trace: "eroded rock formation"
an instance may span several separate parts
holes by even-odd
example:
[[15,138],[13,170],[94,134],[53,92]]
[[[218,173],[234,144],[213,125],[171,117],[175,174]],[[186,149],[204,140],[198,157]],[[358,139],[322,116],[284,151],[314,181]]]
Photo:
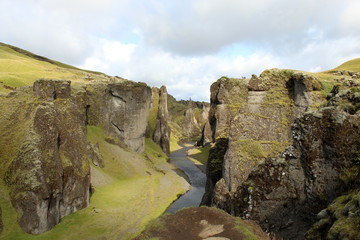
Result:
[[65,216],[89,205],[90,177],[89,163],[87,156],[88,147],[85,132],[85,119],[84,108],[80,108],[71,101],[70,94],[62,94],[67,90],[61,86],[67,86],[67,82],[59,81],[45,81],[41,80],[34,83],[34,94],[39,97],[40,102],[34,109],[31,122],[18,153],[6,172],[6,181],[10,190],[11,202],[15,209],[22,212],[19,221],[20,225],[27,233],[38,234],[48,230],[54,226]]
[[345,191],[347,186],[343,181],[347,170],[353,168],[355,155],[360,146],[358,141],[360,137],[359,130],[360,116],[352,115],[339,111],[333,107],[328,107],[313,113],[306,113],[296,121],[292,131],[294,144],[284,152],[283,157],[269,158],[259,165],[236,191],[232,202],[234,214],[255,220],[261,224],[266,231],[272,231],[286,239],[303,239],[306,231],[316,221],[316,214],[322,210],[338,196]]
[[0,207],[0,234],[3,230],[3,226],[2,217],[2,211]]
[[189,138],[194,137],[200,135],[200,127],[198,121],[195,116],[194,112],[195,106],[193,102],[189,100],[187,108],[184,115],[184,119],[181,127],[185,136]]
[[[59,223],[61,219],[69,214],[88,206],[91,192],[89,162],[92,161],[96,166],[104,167],[104,162],[97,146],[89,143],[86,137],[86,125],[95,125],[103,128],[107,136],[106,141],[141,153],[144,149],[145,134],[151,98],[151,89],[145,84],[122,80],[121,82],[113,83],[97,82],[72,88],[69,81],[49,80],[42,80],[35,81],[32,92],[29,88],[24,88],[10,94],[5,99],[10,103],[18,103],[14,109],[8,109],[5,117],[2,131],[6,131],[7,135],[14,138],[7,157],[14,159],[4,160],[9,162],[4,179],[9,189],[11,202],[14,208],[20,213],[18,220],[22,230],[32,234],[39,234],[50,229]],[[6,120],[6,116],[15,119],[11,121]],[[17,119],[17,124],[13,122]]]
[[333,90],[327,107],[317,111],[305,112],[313,109],[323,101],[320,92],[322,85],[314,76],[285,70],[265,70],[259,77],[253,75],[251,79],[231,79],[223,77],[211,86],[211,107],[209,119],[212,131],[213,146],[209,156],[207,171],[208,179],[203,203],[219,207],[235,215],[255,220],[267,231],[275,232],[285,239],[303,239],[305,232],[316,219],[316,214],[345,190],[342,178],[344,169],[352,168],[354,157],[359,148],[359,115],[355,113],[359,110],[358,90]]
[[152,137],[155,143],[159,144],[164,152],[169,155],[170,153],[170,129],[168,121],[169,121],[169,118],[167,102],[167,90],[165,86],[162,86],[159,90],[154,93],[154,91],[153,90],[153,94],[158,94],[159,96],[158,110],[157,112],[156,123],[153,135]]
[[113,137],[118,141],[125,143],[128,148],[137,152],[144,152],[144,147],[145,133],[148,122],[147,123],[151,100],[151,88],[143,83],[137,83],[129,81],[123,81],[123,82],[108,84],[104,83],[92,84],[87,85],[86,88],[85,98],[87,98],[87,120],[90,125],[98,125],[102,126],[108,135]]

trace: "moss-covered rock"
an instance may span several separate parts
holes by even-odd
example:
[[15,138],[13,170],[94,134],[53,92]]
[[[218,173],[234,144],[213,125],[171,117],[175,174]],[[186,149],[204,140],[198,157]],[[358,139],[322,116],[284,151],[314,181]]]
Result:
[[168,155],[170,154],[170,136],[169,117],[167,99],[168,99],[167,94],[167,90],[165,86],[163,86],[158,90],[160,91],[152,91],[152,94],[159,95],[152,99],[158,100],[158,103],[153,104],[155,108],[158,107],[155,109],[156,115],[156,119],[151,119],[149,122],[153,121],[155,124],[153,131],[152,140],[153,138],[154,142],[161,146],[162,150]]
[[214,191],[213,190],[215,185],[223,176],[222,174],[224,157],[228,146],[228,139],[226,138],[220,138],[222,139],[217,139],[217,142],[210,148],[209,155],[207,163],[206,171],[207,179],[205,190],[205,193],[202,200],[202,204],[205,205],[211,205],[213,200],[213,195]]
[[238,187],[234,196],[233,207],[235,215],[242,216],[257,221],[266,231],[272,231],[285,239],[303,239],[305,233],[316,220],[316,213],[323,209],[338,196],[352,186],[353,181],[349,180],[344,185],[344,171],[350,170],[356,165],[355,161],[356,153],[360,147],[359,116],[350,115],[333,107],[321,109],[315,113],[308,113],[296,120],[292,130],[293,146],[287,149],[280,158],[267,158],[265,162],[257,166],[244,183]]
[[10,191],[10,195],[12,204],[19,214],[19,224],[27,233],[39,234],[52,228],[66,215],[85,207],[89,204],[90,172],[88,157],[88,146],[85,134],[85,113],[69,100],[55,100],[50,102],[39,102],[26,135],[16,156],[7,170],[5,179]]
[[69,98],[71,95],[70,81],[62,80],[54,80],[40,79],[36,81],[35,81],[33,85],[34,94],[40,98],[40,99],[45,100],[51,101],[56,99],[59,98]]
[[[321,91],[323,87],[316,75],[289,70],[272,69],[264,71],[259,77],[253,75],[250,80],[239,80],[223,77],[211,86],[211,100],[210,123],[215,143],[220,138],[228,139],[225,156],[218,165],[221,178],[211,184],[204,195],[210,197],[205,203],[215,205],[233,214],[255,220],[266,230],[275,232],[285,239],[302,239],[303,235],[315,220],[314,213],[319,211],[356,181],[358,174],[354,169],[354,160],[359,147],[359,124],[357,92],[356,87],[341,87],[329,97],[329,103],[325,103]],[[317,111],[309,111],[321,106],[329,106]],[[206,172],[210,178],[212,173]]]
[[151,223],[148,227],[146,231],[139,236],[135,238],[136,240],[149,239],[175,240],[192,239],[226,239],[251,240],[270,239],[268,235],[261,230],[256,224],[250,221],[241,220],[230,215],[225,212],[215,208],[202,207],[198,208],[193,208],[182,209],[173,215],[165,215]]
[[2,217],[2,211],[0,207],[0,235],[3,230],[3,226]]
[[148,125],[148,117],[151,100],[151,88],[142,83],[136,83],[129,81],[124,81],[122,82],[107,84],[109,83],[97,83],[89,84],[85,86],[86,91],[87,105],[86,104],[87,121],[89,125],[102,126],[108,135],[127,145],[132,150],[139,152],[144,152],[145,133]]
[[304,239],[313,240],[319,240],[326,239],[333,240],[337,239],[341,240],[350,239],[360,239],[360,194],[357,190],[353,192],[349,193],[335,199],[333,203],[323,210],[317,215],[317,220],[318,220],[306,234]]

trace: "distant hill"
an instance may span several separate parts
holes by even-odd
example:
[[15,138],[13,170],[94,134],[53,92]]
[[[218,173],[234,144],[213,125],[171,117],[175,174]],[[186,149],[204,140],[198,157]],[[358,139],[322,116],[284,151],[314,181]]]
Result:
[[80,69],[73,66],[69,65],[43,57],[27,51],[4,43],[0,43],[0,93],[6,93],[18,87],[32,85],[34,81],[41,78],[62,79],[70,80],[74,82],[81,82],[95,79],[102,80],[108,80],[112,78],[100,72],[89,71]]
[[344,63],[332,70],[342,71],[347,70],[345,71],[360,72],[360,58],[356,58],[356,59],[351,60]]

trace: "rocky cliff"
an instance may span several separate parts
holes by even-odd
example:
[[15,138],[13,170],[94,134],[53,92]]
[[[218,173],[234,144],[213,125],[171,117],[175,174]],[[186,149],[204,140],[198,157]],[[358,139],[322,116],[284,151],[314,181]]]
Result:
[[203,102],[198,102],[190,100],[188,101],[182,100],[178,101],[170,95],[168,95],[169,110],[170,122],[174,137],[176,137],[178,140],[185,139],[187,140],[197,138],[201,135],[202,129],[207,121],[210,108],[209,103]]
[[207,171],[208,179],[206,192],[202,203],[219,207],[235,215],[255,220],[266,230],[274,232],[285,239],[302,239],[305,232],[316,219],[317,212],[324,208],[337,196],[345,191],[341,178],[344,169],[352,168],[354,155],[359,148],[358,116],[355,109],[358,107],[357,90],[346,90],[340,93],[334,90],[329,98],[328,107],[317,110],[324,100],[324,87],[328,87],[328,82],[321,83],[318,76],[293,71],[272,69],[264,71],[259,77],[253,75],[251,79],[231,79],[223,77],[211,86],[211,107],[209,119],[213,144],[209,157]]
[[[164,152],[169,155],[170,153],[170,136],[169,117],[167,99],[168,99],[166,86],[162,86],[160,89],[154,88],[153,87],[152,94],[153,98],[153,106],[157,112],[156,116],[155,129],[153,130],[152,139],[153,139],[155,143],[159,144]],[[156,104],[154,101],[158,101]]]
[[[23,123],[23,131],[20,137],[17,127],[11,126],[4,126],[10,134],[19,137],[20,144],[13,159],[9,163],[5,176],[5,181],[9,188],[12,205],[19,213],[19,224],[27,233],[38,234],[48,230],[58,223],[63,217],[88,205],[90,194],[90,171],[87,153],[89,147],[87,143],[85,129],[85,106],[79,106],[71,97],[70,81],[55,81],[39,80],[34,83],[33,93],[30,89],[19,91],[8,97],[8,101],[16,102],[17,94],[21,94],[30,100],[14,109],[8,109],[13,114],[21,113],[17,117],[19,124]],[[24,124],[22,116],[26,118],[27,124]]]
[[143,83],[137,83],[130,81],[121,81],[117,83],[101,83],[89,84],[84,87],[85,92],[83,93],[86,103],[86,120],[90,126],[91,125],[101,126],[105,130],[107,134],[120,141],[126,145],[130,149],[137,152],[143,152],[144,148],[145,133],[148,122],[147,123],[151,100],[151,88]]
[[4,180],[9,190],[12,205],[18,213],[18,222],[22,229],[29,233],[38,234],[50,229],[60,222],[62,218],[71,213],[88,206],[91,193],[90,178],[90,161],[96,165],[105,166],[96,146],[89,144],[86,135],[86,125],[95,125],[101,127],[108,137],[107,141],[140,153],[144,150],[145,133],[151,98],[151,89],[145,84],[132,82],[123,80],[116,83],[106,83],[102,82],[92,83],[78,87],[70,87],[70,81],[50,80],[37,80],[32,88],[26,87],[17,90],[6,96],[1,97],[2,107],[1,130],[2,134],[1,145]]
[[2,216],[2,212],[0,207],[0,234],[2,232],[3,228]]

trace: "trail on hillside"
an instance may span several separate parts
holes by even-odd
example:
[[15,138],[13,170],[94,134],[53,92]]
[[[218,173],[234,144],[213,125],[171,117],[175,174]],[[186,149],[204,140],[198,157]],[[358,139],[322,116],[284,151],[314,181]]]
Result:
[[194,162],[188,159],[186,152],[193,147],[188,144],[181,144],[182,148],[176,151],[171,152],[170,156],[172,165],[173,164],[183,171],[188,177],[190,181],[191,187],[190,191],[183,195],[177,200],[167,209],[166,213],[170,213],[172,214],[181,209],[187,207],[196,207],[200,205],[204,191],[205,193],[206,176],[194,163]]

